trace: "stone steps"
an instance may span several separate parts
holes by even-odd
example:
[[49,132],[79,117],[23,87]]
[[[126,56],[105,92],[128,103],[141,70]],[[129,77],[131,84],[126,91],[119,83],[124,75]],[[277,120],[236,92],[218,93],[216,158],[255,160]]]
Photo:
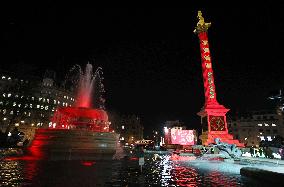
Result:
[[279,185],[283,186],[284,184],[284,180],[283,182],[284,175],[283,173],[279,173],[271,171],[261,169],[252,167],[244,167],[240,169],[240,173],[243,177],[244,176],[256,179],[257,180],[268,182],[272,183],[271,184],[271,186]]

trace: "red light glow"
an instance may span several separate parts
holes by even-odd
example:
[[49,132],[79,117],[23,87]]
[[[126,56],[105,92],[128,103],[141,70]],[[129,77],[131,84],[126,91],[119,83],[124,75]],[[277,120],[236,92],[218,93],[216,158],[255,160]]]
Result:
[[93,161],[83,161],[80,163],[84,166],[89,167],[93,165],[94,164],[96,163]]
[[52,119],[52,123],[57,125],[56,126],[55,128],[63,128],[67,129],[72,128],[79,126],[83,126],[87,127],[91,130],[98,132],[109,132],[109,128],[108,117],[106,111],[98,109],[87,108],[73,107],[65,107],[61,108],[58,108],[54,115]]
[[138,157],[130,157],[130,160],[138,160]]
[[196,157],[194,156],[182,156],[175,154],[173,154],[170,158],[170,160],[175,161],[189,161],[196,160]]

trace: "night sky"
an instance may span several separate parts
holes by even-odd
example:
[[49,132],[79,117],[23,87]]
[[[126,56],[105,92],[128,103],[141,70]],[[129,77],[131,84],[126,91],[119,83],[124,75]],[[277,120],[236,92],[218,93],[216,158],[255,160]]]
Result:
[[202,10],[205,21],[213,23],[208,32],[218,101],[222,104],[231,109],[231,113],[269,108],[274,104],[266,98],[273,91],[284,87],[283,73],[284,69],[283,51],[284,31],[284,15],[282,11],[284,6],[280,5],[259,4],[253,7],[236,6],[232,5],[226,8],[214,8],[207,6],[192,6],[185,8],[100,8],[90,6],[86,8],[69,8],[51,3],[47,3],[36,6],[9,6],[2,12],[1,47],[1,69],[5,70],[25,72],[42,77],[45,69],[54,70],[58,80],[62,80],[69,69],[75,64],[79,64],[83,66],[88,62],[103,68],[105,89],[106,109],[123,114],[136,114],[141,116],[146,132],[154,128],[161,128],[164,121],[177,119],[185,122],[188,128],[194,128],[199,127],[200,118],[196,115],[204,104],[204,100],[198,37],[192,33],[197,22],[197,11]]

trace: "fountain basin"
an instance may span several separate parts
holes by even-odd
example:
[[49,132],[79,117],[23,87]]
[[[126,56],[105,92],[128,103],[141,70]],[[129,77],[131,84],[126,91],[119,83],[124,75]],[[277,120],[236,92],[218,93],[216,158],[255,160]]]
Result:
[[78,107],[61,107],[63,108],[58,108],[57,112],[63,115],[75,118],[78,117],[83,117],[87,118],[100,120],[103,121],[108,121],[108,117],[107,113],[103,110],[90,108]]
[[111,159],[116,152],[117,143],[118,141],[119,135],[113,132],[96,132],[88,130],[70,129],[37,129],[35,137],[31,145],[28,150],[28,154],[36,159],[57,160],[107,160]]
[[101,132],[109,132],[109,127],[108,116],[106,112],[106,111],[98,109],[89,108],[77,107],[61,107],[63,108],[58,108],[54,115],[52,119],[53,124],[49,126],[52,128],[61,129],[88,129],[92,131]]

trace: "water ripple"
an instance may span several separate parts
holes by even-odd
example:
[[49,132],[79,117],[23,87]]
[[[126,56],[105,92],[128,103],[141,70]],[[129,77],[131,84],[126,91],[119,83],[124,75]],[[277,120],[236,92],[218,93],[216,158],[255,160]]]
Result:
[[209,164],[203,163],[206,167],[201,167],[201,163],[197,162],[188,162],[172,161],[168,155],[161,155],[160,159],[154,159],[153,154],[145,154],[145,164],[141,173],[137,159],[129,159],[106,161],[38,161],[34,160],[0,161],[0,186],[66,186],[70,187],[75,186],[173,186],[186,186],[190,187],[201,186],[228,186],[232,187],[239,186],[259,186],[260,183],[241,176],[237,173],[232,173],[231,169],[222,171],[219,166],[214,167]]

